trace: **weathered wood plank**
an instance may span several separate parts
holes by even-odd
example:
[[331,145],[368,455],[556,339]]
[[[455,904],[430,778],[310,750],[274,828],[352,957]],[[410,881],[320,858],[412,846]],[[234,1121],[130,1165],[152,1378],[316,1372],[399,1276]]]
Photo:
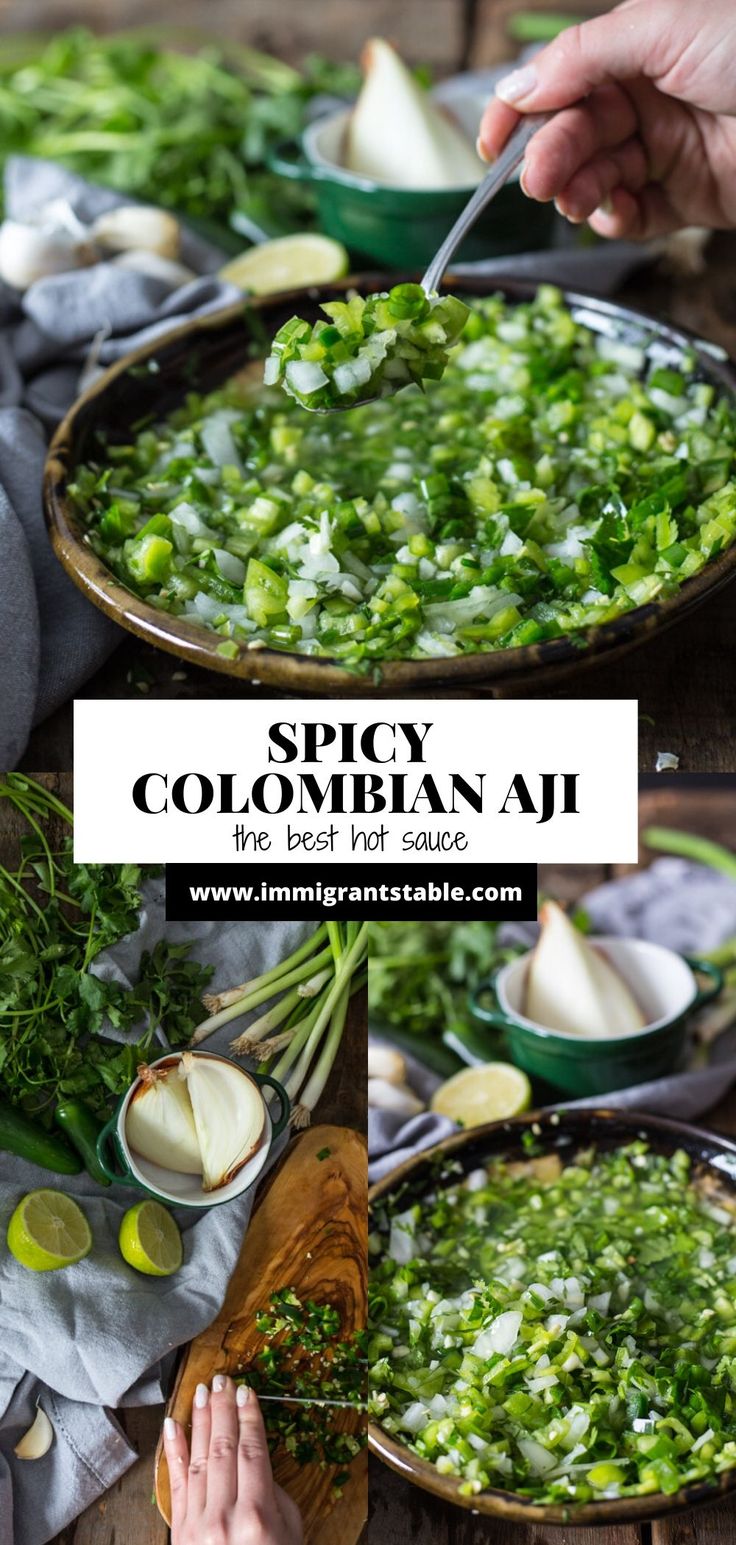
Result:
[[651,1545],[732,1545],[736,1535],[736,1510],[733,1501],[725,1501],[715,1506],[668,1520],[656,1521],[652,1527]]
[[[16,867],[19,860],[19,843],[21,836],[27,833],[28,828],[23,818],[7,798],[0,801],[0,862],[12,868]],[[72,773],[33,772],[34,778],[64,803],[70,806],[72,795]],[[54,816],[47,826],[46,831],[52,846],[58,846],[68,834],[68,825]]]
[[201,0],[179,0],[159,5],[153,18],[148,0],[77,0],[72,7],[67,0],[25,0],[23,6],[5,0],[0,6],[0,25],[6,31],[61,28],[71,24],[84,25],[103,32],[153,23],[205,29],[209,38],[226,37],[269,51],[296,63],[312,50],[340,59],[357,59],[364,41],[373,34],[389,37],[410,61],[428,63],[444,72],[460,67],[464,37],[463,0],[403,0],[399,6],[392,0],[326,0],[310,5],[294,0],[274,4],[272,0],[209,0],[205,9]]
[[138,1450],[140,1457],[138,1462],[103,1499],[94,1504],[54,1541],[52,1545],[167,1545],[169,1533],[154,1503],[152,1495],[153,1460],[163,1418],[163,1406],[129,1411],[122,1417],[125,1430]]
[[368,1528],[367,1545],[407,1545],[410,1540],[421,1541],[421,1545],[489,1545],[489,1540],[495,1545],[641,1545],[640,1530],[634,1527],[569,1530],[538,1525],[531,1529],[498,1521],[478,1518],[410,1485],[377,1460],[371,1459],[369,1485],[371,1513]]
[[534,0],[533,6],[526,0],[478,0],[475,13],[470,62],[473,68],[488,67],[514,57],[520,45],[509,37],[508,22],[515,12],[531,10],[570,14],[582,16],[591,15],[611,9],[610,0],[576,0],[575,4],[568,5],[557,0]]

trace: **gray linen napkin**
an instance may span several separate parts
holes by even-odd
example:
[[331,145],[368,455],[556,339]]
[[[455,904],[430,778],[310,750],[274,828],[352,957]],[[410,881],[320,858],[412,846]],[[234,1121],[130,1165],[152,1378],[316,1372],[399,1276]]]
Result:
[[[181,287],[108,263],[38,281],[23,295],[0,284],[0,540],[4,559],[0,576],[0,657],[4,686],[4,710],[0,724],[0,768],[13,768],[22,756],[31,728],[68,699],[103,662],[123,636],[119,629],[81,596],[53,556],[44,525],[41,500],[42,475],[47,437],[78,394],[80,375],[94,345],[99,363],[106,365],[189,317],[205,315],[238,298],[239,290],[215,277],[223,255],[213,246],[185,230],[181,260],[199,277]],[[32,219],[47,203],[61,198],[83,222],[130,200],[91,184],[54,163],[13,156],[4,172],[7,216],[20,221]]]
[[[597,933],[638,937],[693,955],[708,953],[736,933],[736,885],[726,877],[704,867],[678,858],[662,858],[647,868],[598,887],[581,900]],[[564,1102],[559,1108],[612,1108],[657,1113],[684,1120],[695,1120],[719,1102],[736,1080],[736,1058],[730,1055],[707,1065],[605,1095]],[[447,1118],[426,1112],[407,1121],[394,1113],[372,1110],[369,1114],[369,1179],[375,1183],[408,1158],[442,1140],[455,1126]],[[502,925],[499,936],[504,944],[532,945],[539,929],[536,924]],[[426,1101],[440,1081],[424,1067],[418,1080],[415,1059],[410,1058],[409,1082]]]
[[[176,1215],[185,1236],[184,1266],[172,1279],[147,1278],[124,1265],[116,1238],[124,1211],[141,1199],[140,1191],[117,1186],[104,1190],[85,1176],[63,1179],[63,1188],[80,1200],[94,1235],[92,1255],[75,1267],[52,1274],[27,1273],[6,1251],[0,1267],[0,1545],[43,1545],[123,1473],[135,1457],[105,1407],[155,1404],[165,1396],[173,1351],[208,1326],[218,1313],[248,1225],[254,1195],[248,1194],[202,1213],[179,1209]],[[298,945],[313,925],[299,923],[166,925],[161,881],[149,883],[139,931],[99,958],[97,972],[125,983],[134,980],[140,955],[165,933],[174,943],[186,936],[195,940],[191,957],[216,965],[212,988],[217,991],[266,970]],[[21,1196],[35,1187],[54,1185],[54,1177],[24,1161],[4,1154],[0,1176],[0,1233]],[[12,1447],[29,1424],[28,1413],[38,1397],[57,1428],[55,1442],[47,1457],[31,1465],[15,1460]],[[240,1019],[216,1032],[207,1045],[223,1051],[248,1020]]]

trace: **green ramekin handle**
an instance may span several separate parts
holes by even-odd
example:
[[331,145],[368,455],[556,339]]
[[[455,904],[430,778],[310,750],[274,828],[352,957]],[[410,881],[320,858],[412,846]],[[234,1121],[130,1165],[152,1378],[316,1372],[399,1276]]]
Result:
[[704,975],[708,980],[708,985],[704,987],[699,986],[692,1008],[697,1009],[712,1001],[719,996],[724,986],[724,975],[719,967],[707,960],[692,956],[683,957],[694,973]]
[[294,181],[309,183],[320,180],[319,168],[313,166],[305,157],[297,140],[291,140],[279,144],[266,158],[269,169],[279,175]]
[[115,1144],[115,1136],[119,1114],[116,1110],[115,1115],[110,1119],[99,1134],[97,1139],[96,1146],[97,1157],[101,1168],[109,1181],[120,1184],[137,1185],[135,1177],[126,1169],[115,1167],[118,1157]]
[[266,1085],[273,1089],[278,1096],[280,1108],[279,1117],[275,1122],[271,1116],[272,1126],[272,1140],[279,1136],[284,1130],[288,1123],[291,1109],[291,1102],[285,1089],[277,1080],[267,1073],[256,1072],[251,1075],[259,1085]]
[[[504,968],[498,967],[488,978],[477,985],[468,995],[468,1003],[471,1013],[482,1023],[496,1029],[506,1030],[510,1022],[502,1012],[498,1005],[496,982],[499,971]],[[480,1001],[482,996],[489,993],[494,997],[494,1008],[488,1008]]]

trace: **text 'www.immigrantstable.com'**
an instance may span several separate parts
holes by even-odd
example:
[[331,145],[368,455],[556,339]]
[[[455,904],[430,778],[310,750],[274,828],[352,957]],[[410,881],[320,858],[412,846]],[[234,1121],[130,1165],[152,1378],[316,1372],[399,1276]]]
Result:
[[430,872],[429,866],[382,865],[378,874],[374,865],[329,865],[329,879],[305,877],[304,867],[296,878],[293,867],[269,865],[267,877],[261,871],[249,882],[244,882],[242,865],[175,864],[166,866],[166,910],[169,920],[205,919],[230,920],[308,918],[357,918],[397,920],[403,919],[480,917],[490,920],[535,921],[537,913],[537,877],[535,864],[443,864]]

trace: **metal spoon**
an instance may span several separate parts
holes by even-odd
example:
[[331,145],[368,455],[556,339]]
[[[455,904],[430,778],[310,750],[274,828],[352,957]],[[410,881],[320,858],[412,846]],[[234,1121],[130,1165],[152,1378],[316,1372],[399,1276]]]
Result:
[[507,182],[522,162],[530,140],[549,120],[552,115],[546,112],[522,116],[503,149],[473,194],[427,269],[421,281],[422,287],[428,295],[436,293],[446,271],[463,239],[473,227],[481,214]]
[[[481,214],[505,185],[523,161],[527,146],[532,138],[551,118],[552,113],[546,112],[522,116],[511,134],[505,146],[469,200],[426,270],[420,284],[428,296],[437,292],[447,269],[463,240],[476,223]],[[328,407],[308,408],[306,404],[301,404],[309,411],[323,414],[347,411],[377,399],[367,397],[344,405],[334,403]]]

